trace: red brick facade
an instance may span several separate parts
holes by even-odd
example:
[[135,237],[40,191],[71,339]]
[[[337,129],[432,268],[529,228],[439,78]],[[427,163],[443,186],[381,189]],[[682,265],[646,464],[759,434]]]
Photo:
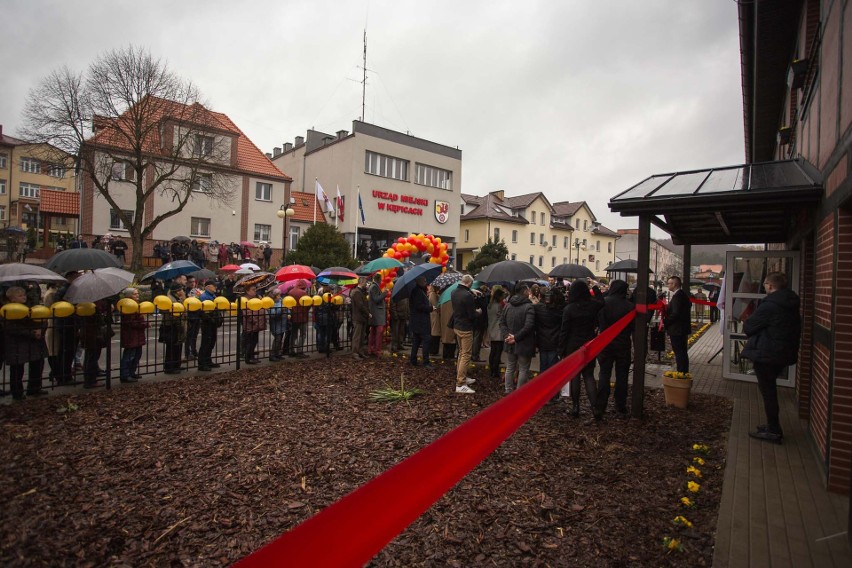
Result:
[[[809,236],[802,244],[801,253],[800,285],[799,286],[803,321],[801,346],[811,345],[813,339],[814,313],[813,309],[814,291],[815,258],[813,237]],[[799,417],[805,419],[809,418],[813,360],[813,354],[811,350],[802,348],[800,352],[797,367],[796,383]]]
[[832,300],[834,289],[834,220],[833,215],[823,220],[818,229],[817,234],[814,289],[815,295],[814,307],[815,323],[830,330],[832,326]]
[[[835,303],[833,388],[831,392],[830,437],[830,449],[828,457],[828,486],[831,491],[842,492],[848,491],[850,470],[852,466],[852,291],[848,286],[840,285],[836,287]],[[837,262],[836,274],[838,283],[852,282],[852,209],[840,209],[838,213]]]

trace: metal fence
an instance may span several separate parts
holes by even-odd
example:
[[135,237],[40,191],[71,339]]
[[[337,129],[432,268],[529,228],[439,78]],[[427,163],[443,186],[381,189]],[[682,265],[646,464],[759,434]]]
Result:
[[[108,346],[101,349],[84,349],[85,337],[96,316],[49,317],[38,319],[1,320],[3,342],[0,346],[0,388],[5,396],[12,392],[11,378],[13,373],[22,374],[25,387],[30,378],[41,377],[41,388],[48,389],[63,386],[84,384],[84,365],[97,365],[97,377],[100,386],[108,386],[120,377],[121,356],[125,344],[121,322],[123,316],[115,310],[109,328],[114,335],[108,340]],[[282,351],[285,356],[307,356],[311,353],[323,352],[330,358],[334,352],[350,349],[353,326],[350,305],[340,305],[328,323],[321,325],[316,322],[317,309],[312,308],[304,325],[290,322],[282,340]],[[221,311],[222,325],[216,329],[216,341],[211,357],[214,364],[239,368],[246,364],[244,322],[246,317],[258,317],[257,313],[239,309],[234,311]],[[157,311],[141,316],[146,323],[145,340],[138,366],[137,378],[163,374],[167,345],[161,341],[163,314]],[[179,318],[187,327],[186,341],[180,345],[181,354],[179,368],[180,372],[196,372],[199,363],[196,356],[202,337],[200,320],[195,316],[198,312],[185,312],[172,316]],[[273,337],[270,331],[270,312],[262,316],[266,319],[266,330],[259,332],[254,358],[267,361],[272,354]],[[33,331],[41,330],[39,337],[33,337]]]

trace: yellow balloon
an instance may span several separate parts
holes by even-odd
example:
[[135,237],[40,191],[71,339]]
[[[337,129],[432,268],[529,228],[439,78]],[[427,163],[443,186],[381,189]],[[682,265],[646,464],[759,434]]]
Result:
[[236,302],[231,302],[229,310],[229,314],[232,316],[236,316],[237,314],[237,306]]
[[312,303],[314,306],[318,306],[322,304],[323,300],[322,296],[317,295],[312,297]]
[[183,313],[185,310],[185,308],[183,304],[179,302],[174,302],[171,307],[171,309],[172,313],[177,314]]
[[155,307],[154,303],[148,301],[144,301],[139,304],[139,314],[150,314],[154,313]]
[[74,314],[75,308],[70,302],[63,301],[52,303],[51,309],[55,317],[68,317]]
[[51,317],[51,311],[48,307],[41,305],[36,305],[31,308],[30,313],[30,317],[33,319],[46,319]]
[[9,320],[17,320],[26,318],[29,314],[29,309],[26,305],[18,303],[9,303],[0,308],[0,316]]
[[285,296],[282,301],[282,305],[287,308],[292,308],[296,306],[297,304],[296,299],[291,296]]
[[246,296],[241,296],[239,299],[240,304],[239,305],[241,310],[245,310],[247,307],[248,298],[244,297]]
[[332,300],[333,295],[331,293],[327,292],[322,295],[322,300],[327,303],[330,303]]
[[131,314],[139,312],[139,305],[136,301],[131,298],[123,298],[116,303],[116,307],[121,314]]
[[259,298],[251,298],[246,303],[247,308],[252,311],[257,311],[262,308],[262,300]]
[[304,307],[308,307],[313,305],[313,299],[310,295],[306,295],[299,298],[299,304]]
[[231,306],[231,302],[226,298],[222,296],[217,296],[214,301],[216,308],[220,310],[230,310]]
[[202,310],[205,311],[212,311],[216,309],[216,303],[212,300],[206,300],[202,301]]
[[200,310],[202,307],[201,301],[195,297],[188,297],[183,300],[183,305],[188,311],[193,312]]
[[332,300],[335,305],[341,305],[345,302],[343,296],[337,295],[338,296],[334,296]]
[[96,307],[94,303],[88,302],[77,304],[76,309],[77,315],[85,317],[94,315],[96,312]]
[[161,311],[166,311],[171,310],[173,301],[167,296],[163,295],[158,295],[153,301],[154,305]]
[[262,298],[261,303],[262,301],[262,307],[266,309],[271,309],[274,305],[274,300],[271,298],[267,296],[267,297]]

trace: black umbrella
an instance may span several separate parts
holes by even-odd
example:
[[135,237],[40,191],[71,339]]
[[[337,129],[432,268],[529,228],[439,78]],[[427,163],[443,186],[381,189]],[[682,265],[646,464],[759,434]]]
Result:
[[[612,264],[605,269],[606,272],[638,273],[638,261],[634,259],[626,259],[624,260],[618,261]],[[649,269],[649,273],[653,273],[653,271]]]
[[19,235],[23,235],[26,234],[26,230],[22,228],[15,226],[8,226],[3,229],[3,231],[7,233]]
[[79,248],[61,251],[50,258],[45,265],[46,268],[63,275],[72,272],[83,270],[93,270],[101,268],[111,268],[109,267],[121,268],[123,263],[115,256],[101,249],[87,248]]
[[193,240],[186,236],[176,236],[171,239],[171,241],[180,242],[191,242],[191,240]]
[[585,266],[577,264],[560,264],[552,269],[548,276],[559,278],[594,278],[593,272]]
[[442,265],[431,263],[425,263],[413,267],[408,270],[395,281],[391,297],[392,301],[398,301],[409,298],[416,285],[416,279],[421,276],[425,277],[427,283],[433,282],[441,273],[443,269]]
[[476,275],[475,280],[486,283],[503,282],[514,282],[529,279],[541,279],[547,277],[541,270],[529,263],[521,261],[506,260],[492,264],[486,267]]
[[65,278],[47,269],[40,266],[22,263],[9,263],[0,265],[0,282],[15,282],[19,281],[24,282],[29,281],[64,282]]
[[215,278],[216,276],[215,272],[211,271],[212,270],[202,268],[202,269],[186,274],[199,280],[203,280]]

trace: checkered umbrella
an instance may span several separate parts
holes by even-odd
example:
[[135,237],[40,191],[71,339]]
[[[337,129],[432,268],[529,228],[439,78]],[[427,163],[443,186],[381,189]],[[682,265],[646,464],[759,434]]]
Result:
[[431,283],[433,287],[440,292],[455,283],[461,280],[462,274],[458,272],[447,272],[442,274],[441,274]]

